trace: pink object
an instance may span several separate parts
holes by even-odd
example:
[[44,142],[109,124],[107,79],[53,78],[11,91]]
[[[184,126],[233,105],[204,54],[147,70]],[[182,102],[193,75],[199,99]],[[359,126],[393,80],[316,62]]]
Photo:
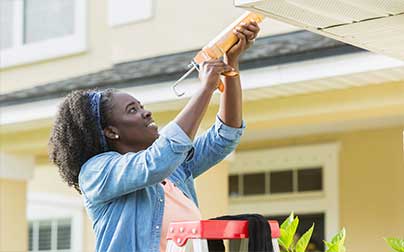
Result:
[[[185,245],[188,239],[237,239],[248,238],[248,221],[244,221],[236,220],[232,221],[224,220],[201,220],[199,221],[188,221],[171,223],[169,227],[169,231],[166,238],[168,240],[173,240],[177,246],[181,247]],[[268,221],[270,225],[271,230],[272,238],[275,239],[280,237],[280,232],[279,225],[277,221]]]
[[161,233],[160,246],[160,252],[166,252],[167,241],[166,237],[170,223],[180,221],[197,221],[201,219],[201,214],[199,209],[194,202],[185,196],[183,192],[179,189],[170,181],[168,179],[164,180],[165,184],[166,185],[162,185],[164,189],[165,195],[164,213],[163,218]]

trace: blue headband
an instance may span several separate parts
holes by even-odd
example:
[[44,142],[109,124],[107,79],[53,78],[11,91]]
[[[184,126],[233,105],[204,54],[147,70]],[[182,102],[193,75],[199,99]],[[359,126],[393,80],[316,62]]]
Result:
[[98,91],[92,91],[87,95],[89,96],[92,113],[95,119],[96,119],[97,129],[99,133],[100,138],[99,138],[102,150],[107,152],[108,148],[106,140],[101,124],[100,107],[102,92]]

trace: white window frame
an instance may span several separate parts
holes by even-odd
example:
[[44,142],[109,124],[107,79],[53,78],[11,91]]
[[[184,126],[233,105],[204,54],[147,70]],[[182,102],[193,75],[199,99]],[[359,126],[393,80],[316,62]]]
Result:
[[[61,219],[57,219],[51,218],[47,220],[42,220],[51,222],[51,248],[55,246],[57,246],[57,221]],[[39,225],[40,220],[31,220],[28,222],[31,222],[33,227],[33,241],[32,239],[33,244],[33,248],[38,248],[39,235],[38,230],[39,232]],[[35,249],[37,250],[27,250],[30,252],[73,252],[70,247],[70,249],[59,249],[41,250]],[[70,243],[71,247],[74,241],[71,239]],[[64,218],[62,219],[67,219],[71,220],[71,218]],[[71,236],[72,234],[72,229],[71,231]],[[71,227],[72,225],[72,221],[71,223]]]
[[29,193],[28,196],[27,217],[28,221],[47,221],[55,219],[71,219],[71,247],[69,251],[79,252],[83,251],[83,218],[84,210],[83,205],[80,199],[76,197],[70,197],[58,194],[42,193],[36,192],[34,193]]
[[229,171],[229,175],[234,175],[252,172],[259,172],[278,171],[321,166],[323,170],[323,191],[319,192],[310,192],[288,193],[251,196],[247,196],[229,197],[229,210],[230,214],[239,214],[249,212],[256,212],[263,215],[288,215],[292,212],[303,214],[320,213],[324,213],[325,217],[324,221],[325,227],[325,239],[329,240],[337,233],[340,228],[339,217],[339,182],[338,175],[339,143],[324,144],[264,150],[242,151],[236,153],[234,161],[231,165]]
[[12,47],[0,50],[0,68],[4,68],[14,66],[65,56],[82,52],[87,49],[86,32],[86,16],[87,0],[74,0],[75,11],[74,34],[68,35],[67,36],[39,41],[27,44],[23,44],[23,25],[24,15],[23,11],[24,7],[24,0],[14,0],[14,16],[13,29],[14,33]]

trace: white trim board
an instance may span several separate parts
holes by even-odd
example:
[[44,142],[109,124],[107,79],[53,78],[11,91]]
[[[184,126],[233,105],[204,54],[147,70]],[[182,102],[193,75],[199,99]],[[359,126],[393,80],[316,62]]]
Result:
[[303,214],[308,213],[325,213],[325,238],[329,240],[339,231],[340,227],[339,218],[339,180],[338,176],[339,166],[339,155],[340,143],[329,143],[327,144],[311,145],[295,147],[273,149],[246,151],[241,151],[236,153],[234,162],[230,165],[229,174],[237,174],[256,171],[289,170],[292,168],[299,168],[321,166],[323,169],[323,192],[318,194],[314,193],[295,197],[294,195],[282,197],[272,196],[254,197],[240,197],[236,199],[229,198],[229,214],[237,214],[251,212],[256,212],[263,215],[287,215],[291,212],[299,213]]
[[[300,62],[246,70],[241,72],[241,79],[243,90],[247,91],[245,96],[245,100],[256,99],[248,96],[248,90],[253,90],[259,88],[269,88],[290,85],[294,83],[305,82],[312,80],[331,78],[352,74],[363,73],[365,76],[368,72],[380,70],[387,70],[399,67],[404,67],[404,61],[397,60],[367,52],[351,54],[304,61]],[[48,119],[54,117],[56,113],[58,105],[63,99],[53,99],[23,104],[0,107],[0,126],[37,120]],[[166,82],[149,85],[121,89],[124,91],[132,94],[146,105],[162,102],[174,101],[179,100],[171,90],[172,82]],[[186,99],[192,96],[200,85],[199,79],[187,79],[177,87],[186,93],[181,99]],[[340,84],[336,83],[334,87],[324,86],[323,91],[330,89],[338,89]],[[173,108],[164,106],[161,110],[174,109],[178,109],[178,102]],[[293,91],[288,95],[293,95],[300,92]],[[303,93],[311,89],[300,90]],[[375,84],[373,83],[364,83],[360,85]],[[287,96],[287,93],[282,93],[282,96]]]

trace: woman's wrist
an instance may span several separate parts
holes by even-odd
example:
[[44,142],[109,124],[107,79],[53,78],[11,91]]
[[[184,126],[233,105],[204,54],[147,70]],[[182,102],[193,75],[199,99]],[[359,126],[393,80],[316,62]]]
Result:
[[224,62],[228,65],[232,67],[236,70],[238,71],[239,69],[239,60],[238,58],[232,59],[234,58],[230,58],[225,56],[223,59]]

